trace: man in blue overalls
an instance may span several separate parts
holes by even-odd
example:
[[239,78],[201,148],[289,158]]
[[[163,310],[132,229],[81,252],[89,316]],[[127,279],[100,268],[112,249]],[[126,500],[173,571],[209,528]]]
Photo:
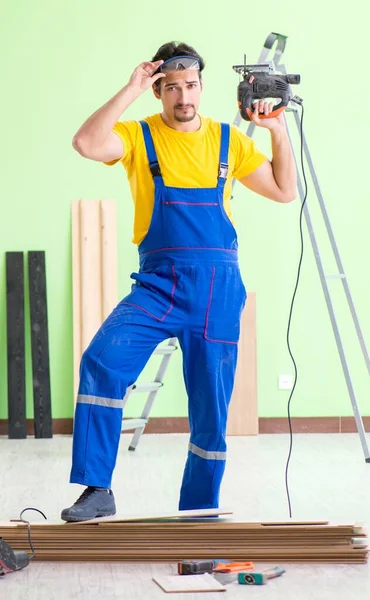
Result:
[[[74,137],[73,145],[82,156],[111,165],[120,161],[126,170],[135,204],[134,241],[138,246],[140,269],[131,275],[134,282],[130,294],[122,300],[103,324],[84,353],[81,361],[79,390],[74,423],[73,458],[70,481],[87,487],[74,505],[62,511],[62,518],[69,522],[116,514],[111,482],[117,456],[122,424],[122,404],[127,388],[135,382],[156,346],[167,338],[177,337],[183,353],[183,373],[188,396],[190,435],[189,450],[182,483],[179,506],[180,510],[218,507],[220,486],[225,467],[227,413],[234,382],[241,315],[246,299],[246,291],[239,271],[237,235],[232,220],[230,205],[232,179],[236,178],[253,191],[280,203],[292,202],[296,193],[296,171],[283,116],[260,120],[258,112],[271,113],[272,105],[264,102],[256,103],[253,119],[256,125],[271,130],[272,162],[256,149],[253,141],[237,129],[198,114],[204,61],[191,46],[172,42],[161,47],[153,59],[138,66],[125,87],[86,121]],[[142,121],[118,121],[119,117],[136,98],[150,87],[162,103],[163,111]]]

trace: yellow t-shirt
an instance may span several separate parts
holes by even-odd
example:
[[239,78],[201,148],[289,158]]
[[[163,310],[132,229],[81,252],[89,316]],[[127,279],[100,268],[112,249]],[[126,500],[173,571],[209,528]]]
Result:
[[[220,123],[208,117],[201,116],[201,128],[194,132],[180,132],[171,128],[165,124],[159,113],[144,119],[149,125],[165,185],[173,187],[216,187],[218,174],[220,142]],[[122,140],[125,150],[122,159],[104,163],[111,166],[120,161],[126,170],[135,208],[133,242],[139,244],[145,236],[149,228],[154,204],[154,181],[149,168],[141,124],[137,121],[116,122],[113,130]],[[227,179],[224,190],[224,208],[231,221],[232,217],[230,198],[233,178],[239,179],[253,172],[266,160],[266,156],[256,148],[254,141],[234,126],[231,125],[228,163],[229,167]]]

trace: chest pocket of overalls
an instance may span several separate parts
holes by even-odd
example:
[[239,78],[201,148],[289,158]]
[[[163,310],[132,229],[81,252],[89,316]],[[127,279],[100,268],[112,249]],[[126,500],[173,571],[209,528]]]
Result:
[[177,279],[174,266],[163,266],[148,272],[132,273],[131,277],[135,282],[132,286],[132,291],[126,299],[123,303],[135,306],[155,319],[163,322],[172,310],[176,291]]
[[207,341],[212,342],[237,344],[240,336],[240,319],[247,297],[247,293],[240,274],[239,267],[222,266],[213,266],[209,288],[209,295],[205,320],[204,337]]

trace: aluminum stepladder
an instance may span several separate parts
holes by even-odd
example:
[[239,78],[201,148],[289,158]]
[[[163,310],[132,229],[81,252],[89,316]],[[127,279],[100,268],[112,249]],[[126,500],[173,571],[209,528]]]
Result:
[[[367,439],[354,388],[341,337],[328,285],[328,280],[341,280],[345,295],[368,371],[370,376],[370,357],[366,345],[342,263],[323,197],[307,143],[305,135],[303,133],[303,150],[309,169],[335,260],[339,273],[331,274],[325,273],[307,202],[305,203],[303,211],[322,287],[324,294],[337,347],[352,407],[366,462],[370,464],[370,457]],[[287,36],[275,33],[270,33],[266,40],[258,60],[258,64],[271,62],[275,72],[287,75],[286,65],[280,63],[280,59],[285,49]],[[304,190],[300,176],[297,159],[294,150],[288,124],[287,128],[297,170],[297,180],[299,194],[302,204],[304,200]],[[299,135],[301,135],[299,114],[296,107],[292,108],[285,110],[293,113]],[[248,127],[246,134],[251,138],[255,129],[255,124],[251,122]],[[240,127],[242,119],[238,110],[233,124]],[[275,54],[272,59],[267,59],[270,53],[276,42]]]
[[140,439],[149,420],[149,415],[157,394],[160,389],[163,385],[163,379],[173,352],[177,350],[176,338],[170,338],[167,345],[160,346],[153,351],[152,355],[162,355],[162,359],[154,380],[153,382],[143,383],[135,383],[128,389],[123,400],[123,410],[129,398],[134,393],[143,393],[147,392],[148,396],[140,418],[130,418],[122,420],[122,432],[126,431],[135,430],[129,449],[131,451],[135,451]]

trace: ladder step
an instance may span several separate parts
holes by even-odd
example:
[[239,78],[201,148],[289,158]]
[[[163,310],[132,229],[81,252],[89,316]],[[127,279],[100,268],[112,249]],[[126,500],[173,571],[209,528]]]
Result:
[[149,392],[154,391],[160,389],[163,385],[163,383],[159,382],[153,382],[149,383],[139,383],[133,386],[132,391],[132,393],[137,392]]
[[173,353],[177,348],[177,346],[172,345],[168,345],[160,348],[157,348],[154,352],[154,354],[159,355],[167,355]]
[[130,431],[134,431],[131,443],[128,448],[131,452],[135,451],[140,439],[149,420],[149,415],[158,392],[163,385],[163,378],[172,354],[178,348],[176,338],[171,338],[166,345],[162,345],[154,350],[153,354],[161,355],[160,363],[156,374],[152,382],[137,383],[129,387],[123,400],[124,407],[130,395],[134,392],[148,392],[141,415],[137,418],[128,418],[123,419],[121,427],[121,432]]
[[139,418],[135,418],[129,419],[131,418],[127,419],[122,420],[122,429],[120,430],[124,431],[131,430],[143,427],[148,423],[148,419]]
[[327,279],[344,279],[346,278],[345,274],[344,274],[338,273],[340,274],[326,274],[325,277]]

